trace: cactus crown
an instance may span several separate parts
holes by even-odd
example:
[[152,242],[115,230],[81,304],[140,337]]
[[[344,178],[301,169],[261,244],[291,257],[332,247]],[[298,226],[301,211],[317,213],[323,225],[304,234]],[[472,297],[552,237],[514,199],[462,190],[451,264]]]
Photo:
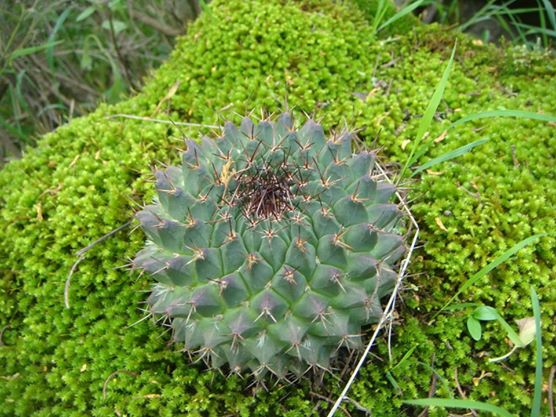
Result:
[[404,244],[396,226],[402,216],[396,206],[389,201],[396,187],[374,179],[375,155],[371,152],[352,153],[351,133],[344,133],[327,140],[320,125],[309,119],[300,130],[295,130],[291,116],[285,112],[275,122],[263,121],[256,124],[246,117],[239,128],[230,123],[225,125],[223,136],[215,140],[203,138],[200,144],[188,140],[181,167],[171,167],[155,173],[157,196],[153,204],[146,207],[136,215],[148,237],[148,243],[133,261],[136,267],[151,274],[156,281],[148,302],[151,314],[165,317],[173,332],[173,340],[184,346],[184,350],[215,368],[226,366],[233,372],[242,373],[248,370],[259,379],[270,373],[281,379],[291,374],[299,376],[311,369],[327,370],[341,348],[356,349],[361,347],[361,327],[377,320],[381,314],[380,298],[391,291],[397,275],[393,267],[404,251]]

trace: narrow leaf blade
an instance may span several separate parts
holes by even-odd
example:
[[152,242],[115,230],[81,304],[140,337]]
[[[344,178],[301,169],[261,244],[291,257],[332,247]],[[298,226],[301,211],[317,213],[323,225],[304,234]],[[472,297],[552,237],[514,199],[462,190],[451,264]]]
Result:
[[413,171],[411,176],[413,176],[440,163],[456,158],[465,154],[471,151],[472,149],[489,141],[489,138],[484,138],[465,145],[454,150],[443,154],[431,160],[424,164],[419,166]]
[[462,292],[466,290],[497,267],[506,261],[522,249],[540,238],[546,235],[545,233],[541,233],[529,237],[519,242],[499,256],[467,280],[439,311],[437,314],[441,312],[459,296]]
[[425,406],[432,406],[450,408],[467,409],[471,409],[489,412],[500,417],[515,417],[506,410],[500,407],[485,403],[472,400],[449,399],[437,398],[428,398],[424,399],[408,400],[403,402],[410,405]]
[[513,117],[525,119],[529,119],[547,122],[552,122],[556,123],[556,116],[518,110],[496,110],[492,111],[488,111],[472,114],[464,117],[451,124],[452,128],[463,124],[472,121],[486,118],[503,117]]
[[378,28],[378,31],[380,31],[391,24],[408,14],[410,13],[418,7],[425,1],[423,0],[418,0],[404,7],[399,11],[391,17]]
[[534,396],[531,411],[531,417],[541,417],[541,408],[543,377],[542,341],[541,330],[541,315],[539,302],[537,294],[534,288],[532,287],[530,293],[535,321],[536,332],[535,336],[536,352],[535,379]]
[[[399,179],[403,178],[406,171],[415,161],[415,154],[419,149],[426,133],[430,128],[434,116],[442,98],[447,85],[453,63],[457,45],[454,45],[450,58],[444,70],[441,78],[429,102],[425,112],[419,124],[416,136],[413,142],[412,148],[404,166],[400,172]],[[424,145],[420,152],[422,155],[430,145],[430,141]]]

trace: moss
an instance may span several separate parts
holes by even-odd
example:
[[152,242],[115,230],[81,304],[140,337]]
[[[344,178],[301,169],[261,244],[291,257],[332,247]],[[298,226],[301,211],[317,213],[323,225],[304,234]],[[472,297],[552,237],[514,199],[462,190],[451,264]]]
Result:
[[[311,389],[333,398],[341,387],[331,376],[319,388],[279,386],[253,395],[246,381],[225,377],[188,362],[156,324],[142,320],[141,303],[150,284],[149,278],[133,276],[123,267],[142,245],[142,234],[123,230],[88,252],[73,278],[70,294],[71,310],[64,309],[64,284],[76,251],[129,220],[135,207],[151,197],[150,166],[177,159],[183,136],[198,137],[210,130],[109,117],[121,113],[216,125],[226,119],[237,121],[244,112],[279,112],[287,103],[298,113],[314,114],[331,130],[347,124],[361,129],[360,138],[370,144],[376,137],[386,159],[403,161],[407,154],[402,145],[415,136],[420,117],[438,80],[454,38],[437,27],[418,27],[389,41],[374,40],[365,13],[351,3],[323,0],[306,2],[218,0],[182,38],[168,63],[156,72],[140,94],[115,106],[100,106],[92,115],[75,120],[46,137],[21,160],[10,163],[0,174],[0,274],[0,329],[4,328],[0,350],[0,416],[109,416],[222,416],[317,415],[330,406],[310,394]],[[370,359],[350,395],[378,416],[415,415],[420,411],[402,406],[401,399],[428,396],[433,373],[437,373],[437,395],[457,395],[454,374],[468,397],[502,405],[518,416],[526,413],[533,384],[534,349],[522,349],[503,365],[487,363],[485,357],[502,355],[508,344],[495,326],[489,327],[482,342],[473,342],[466,333],[463,313],[444,314],[428,325],[431,316],[470,275],[513,244],[534,233],[553,231],[556,225],[555,128],[547,123],[510,119],[492,119],[461,126],[432,148],[430,158],[487,135],[492,140],[472,153],[441,166],[413,186],[414,209],[422,228],[423,247],[416,256],[393,339],[393,362],[389,364],[385,340],[381,340],[377,352],[383,360]],[[514,108],[549,113],[556,109],[555,59],[473,44],[468,38],[460,38],[457,60],[431,135],[436,137],[460,116],[483,110]],[[544,351],[547,370],[555,363],[555,333],[549,322],[556,309],[556,288],[550,283],[556,272],[556,240],[551,236],[525,249],[461,296],[461,300],[494,305],[509,320],[530,315],[529,286],[534,285],[540,294],[544,320]],[[529,65],[527,74],[511,59],[518,54]],[[415,345],[413,353],[396,369],[390,370]],[[388,370],[401,389],[397,391],[386,377]],[[167,95],[178,81],[177,93]],[[439,218],[446,230],[436,225]],[[446,415],[438,410],[429,415]]]

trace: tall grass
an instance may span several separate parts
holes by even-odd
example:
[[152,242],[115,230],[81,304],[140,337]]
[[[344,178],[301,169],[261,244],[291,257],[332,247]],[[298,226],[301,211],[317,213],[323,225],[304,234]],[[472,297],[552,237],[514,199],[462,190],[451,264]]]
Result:
[[[95,108],[99,100],[113,102],[138,89],[143,76],[165,59],[172,47],[174,37],[183,32],[187,23],[205,9],[208,0],[85,0],[77,2],[70,0],[2,0],[0,4],[0,168],[7,158],[17,157],[23,147],[34,144],[36,137],[51,130],[75,116],[83,114]],[[531,7],[514,8],[515,0],[507,0],[501,3],[490,0],[467,21],[461,22],[461,0],[407,0],[393,16],[387,13],[391,0],[377,0],[377,10],[371,23],[378,37],[385,29],[408,14],[433,10],[437,21],[455,26],[460,31],[470,30],[474,25],[487,20],[495,20],[514,41],[536,46],[539,39],[543,46],[554,45],[556,38],[556,11],[550,0],[536,0]],[[526,13],[537,13],[539,25],[524,22]]]
[[[556,12],[551,0],[534,0],[526,7],[522,7],[517,4],[517,0],[508,0],[504,1],[494,0],[488,0],[470,16],[466,18],[463,16],[462,9],[465,2],[461,0],[432,0],[427,2],[427,14],[433,16],[436,21],[448,25],[453,26],[458,30],[464,32],[472,31],[485,22],[492,22],[502,30],[504,37],[515,43],[523,44],[535,49],[539,44],[546,48],[554,47],[556,40]],[[482,36],[483,40],[488,41],[494,40],[488,30],[484,28]],[[534,24],[529,21],[535,20]]]
[[5,157],[16,157],[24,146],[33,144],[37,136],[51,130],[75,116],[85,113],[95,108],[99,100],[114,102],[140,87],[140,80],[167,57],[172,48],[175,36],[184,32],[187,22],[196,17],[202,8],[198,0],[139,0],[135,1],[113,0],[109,1],[87,0],[77,2],[70,0],[43,1],[39,0],[2,0],[0,4],[0,168]]

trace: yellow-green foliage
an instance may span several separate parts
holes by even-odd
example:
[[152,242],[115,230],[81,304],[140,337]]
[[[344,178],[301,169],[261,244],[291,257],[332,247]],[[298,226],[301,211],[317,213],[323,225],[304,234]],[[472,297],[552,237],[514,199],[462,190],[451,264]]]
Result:
[[[20,161],[12,162],[0,174],[0,330],[0,416],[223,416],[304,416],[321,414],[330,405],[310,395],[308,386],[277,388],[253,396],[244,381],[220,376],[188,361],[152,321],[142,321],[141,304],[150,285],[150,278],[133,276],[123,267],[144,243],[141,232],[122,231],[89,251],[75,273],[70,289],[71,310],[64,309],[64,283],[77,251],[131,218],[138,204],[151,198],[150,166],[175,160],[183,133],[195,138],[207,130],[107,117],[119,113],[209,124],[236,121],[248,111],[283,111],[285,101],[298,112],[314,113],[328,129],[347,125],[361,129],[360,138],[383,148],[385,159],[404,160],[404,146],[412,137],[456,39],[439,27],[420,27],[386,41],[373,39],[365,14],[348,1],[217,0],[179,43],[170,61],[157,72],[139,95],[115,106],[102,106],[90,116],[75,120],[46,137]],[[434,371],[438,396],[457,395],[454,374],[468,397],[502,405],[520,416],[527,412],[532,391],[534,354],[531,347],[519,350],[503,365],[486,363],[486,357],[504,354],[510,347],[495,325],[488,327],[482,342],[474,343],[466,333],[463,313],[442,314],[430,325],[429,319],[471,274],[518,241],[535,233],[556,231],[555,126],[546,123],[509,119],[491,119],[460,126],[432,148],[430,158],[487,135],[492,140],[457,160],[438,166],[413,187],[414,210],[422,227],[423,248],[416,254],[393,340],[393,362],[389,364],[384,340],[377,351],[384,361],[371,358],[349,395],[379,416],[416,415],[418,411],[401,405],[401,399],[427,396]],[[453,120],[478,111],[504,108],[553,113],[556,108],[555,60],[544,56],[477,45],[462,36],[459,42],[456,62],[431,135],[437,138]],[[554,365],[556,340],[552,320],[556,306],[556,242],[551,236],[525,249],[461,296],[462,301],[492,304],[509,320],[530,316],[529,287],[534,284],[542,300],[545,369]],[[384,374],[415,346],[415,351],[392,374],[401,389],[395,389]],[[338,382],[329,377],[319,391],[332,397],[339,391]],[[429,415],[446,415],[441,410]]]

